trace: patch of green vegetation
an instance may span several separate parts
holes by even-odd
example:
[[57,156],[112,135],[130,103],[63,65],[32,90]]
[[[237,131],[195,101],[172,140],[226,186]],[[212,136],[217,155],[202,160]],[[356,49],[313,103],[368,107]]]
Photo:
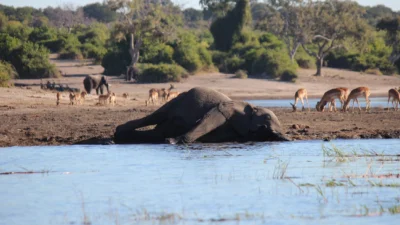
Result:
[[335,178],[334,180],[333,178],[332,180],[327,182],[326,185],[328,187],[345,186],[344,185],[344,184],[340,182],[336,182]]
[[309,183],[301,183],[303,184],[299,184],[299,186],[304,187],[313,187],[316,185]]
[[388,208],[388,211],[392,214],[399,214],[400,212],[400,205],[396,205],[398,206],[395,206]]

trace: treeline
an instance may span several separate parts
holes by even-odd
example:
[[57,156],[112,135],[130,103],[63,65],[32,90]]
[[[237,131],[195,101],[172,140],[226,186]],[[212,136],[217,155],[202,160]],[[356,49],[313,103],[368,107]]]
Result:
[[225,73],[234,73],[240,70],[241,77],[253,76],[274,78],[286,81],[295,81],[297,68],[316,68],[316,75],[323,75],[323,66],[370,72],[377,74],[395,74],[399,71],[400,28],[398,21],[399,14],[384,6],[363,7],[352,1],[342,0],[313,1],[305,0],[285,0],[261,2],[246,0],[200,0],[203,9],[181,9],[168,0],[110,0],[103,3],[96,3],[77,8],[67,5],[62,7],[39,9],[28,7],[17,8],[0,5],[0,83],[4,84],[11,78],[43,78],[61,76],[56,68],[48,59],[50,53],[57,53],[61,59],[76,59],[91,58],[96,63],[104,66],[104,74],[111,75],[127,74],[127,79],[134,78],[140,82],[159,82],[178,81],[183,77],[203,71],[219,71]]

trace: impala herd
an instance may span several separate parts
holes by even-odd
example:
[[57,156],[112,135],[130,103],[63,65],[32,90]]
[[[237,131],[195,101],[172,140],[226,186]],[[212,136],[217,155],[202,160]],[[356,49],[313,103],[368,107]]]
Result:
[[[359,104],[358,97],[364,97],[366,101],[366,111],[370,110],[370,102],[369,98],[370,94],[370,89],[367,87],[360,87],[353,89],[349,94],[349,89],[344,87],[339,87],[326,91],[319,102],[317,102],[316,106],[316,110],[320,112],[324,111],[326,105],[328,105],[329,111],[332,111],[332,107],[335,112],[337,111],[335,100],[338,99],[341,104],[341,111],[345,112],[349,110],[349,104],[352,99],[352,111],[354,111],[354,103],[356,102],[360,112],[361,108]],[[298,111],[296,106],[299,99],[302,104],[302,110],[305,110],[304,102],[303,100],[305,97],[309,111],[310,109],[308,102],[307,89],[302,88],[295,92],[295,100],[294,104],[290,103],[292,105],[293,111]],[[398,90],[394,89],[390,89],[388,92],[388,111],[389,109],[389,103],[392,99],[392,105],[394,110],[397,112],[400,101],[400,94]]]

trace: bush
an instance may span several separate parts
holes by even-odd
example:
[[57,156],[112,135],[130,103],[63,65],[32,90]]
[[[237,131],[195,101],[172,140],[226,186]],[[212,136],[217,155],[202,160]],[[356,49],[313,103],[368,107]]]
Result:
[[4,61],[0,61],[0,87],[6,87],[8,86],[8,82],[9,80],[17,77],[17,74],[13,66],[9,63]]
[[216,51],[211,51],[211,55],[213,64],[218,68],[220,72],[227,72],[226,66],[225,65],[225,61],[229,58],[229,54],[225,52],[214,50]]
[[59,72],[54,65],[49,62],[49,51],[44,47],[34,43],[30,42],[26,42],[18,48],[13,51],[10,57],[11,58],[10,62],[16,69],[19,75],[19,78],[29,79],[38,78],[44,78],[59,77],[60,73]]
[[236,55],[235,55],[230,58],[229,58],[225,61],[225,65],[228,73],[233,73],[243,68],[245,63],[245,60]]
[[233,77],[233,78],[246,79],[248,78],[248,75],[246,71],[242,70],[238,70]]
[[170,64],[160,64],[156,65],[152,64],[140,64],[139,67],[140,73],[139,71],[138,82],[149,83],[174,82],[179,82],[183,76],[187,76],[187,72],[185,69],[178,65]]
[[111,75],[118,76],[121,74],[126,74],[127,66],[129,66],[131,57],[127,51],[108,51],[104,56],[101,64],[104,69],[104,70],[103,74],[107,75]]
[[368,69],[363,72],[367,74],[378,75],[383,75],[381,71],[377,68],[373,68],[375,69]]
[[82,59],[84,58],[81,52],[78,48],[68,48],[70,49],[62,50],[59,55],[59,59]]
[[296,82],[297,77],[298,78],[297,74],[292,71],[288,70],[287,70],[283,72],[280,78],[281,81],[292,82]]
[[272,50],[264,51],[258,59],[253,63],[251,71],[252,75],[264,75],[271,76],[275,78],[279,77],[285,73],[283,72],[289,71],[295,74],[296,68],[296,64],[292,63],[288,55],[285,51]]
[[88,43],[82,44],[81,51],[84,58],[90,58],[94,59],[95,64],[100,64],[102,59],[107,52],[107,51],[104,47],[100,46],[97,47],[92,44]]
[[21,41],[19,39],[12,37],[7,34],[1,34],[0,32],[0,60],[5,60],[9,61],[11,53],[21,45]]
[[172,47],[162,43],[154,43],[149,40],[145,40],[142,48],[140,51],[140,55],[139,62],[143,63],[156,64],[163,63],[170,64],[174,63],[173,57],[174,53],[174,49]]
[[176,43],[175,50],[173,57],[176,63],[177,63],[183,67],[188,71],[192,73],[204,69],[209,68],[212,64],[212,57],[210,53],[205,47],[200,45],[197,41],[195,36],[189,33],[182,33],[180,36],[180,42]]
[[316,67],[316,62],[315,58],[307,54],[304,50],[304,49],[299,47],[297,52],[295,56],[295,59],[297,63],[300,68],[309,69],[317,68]]

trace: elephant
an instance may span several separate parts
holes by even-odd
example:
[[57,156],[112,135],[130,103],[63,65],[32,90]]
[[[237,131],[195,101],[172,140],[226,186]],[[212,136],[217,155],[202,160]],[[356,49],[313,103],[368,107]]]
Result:
[[107,90],[108,93],[109,91],[109,86],[105,76],[101,75],[87,75],[83,81],[84,87],[87,93],[90,94],[91,90],[94,89],[96,90],[96,94],[99,95],[99,91],[100,89],[100,94],[103,94],[103,85],[106,86]]
[[[117,127],[114,136],[114,143],[119,144],[142,143],[164,143],[177,144],[197,142],[208,143],[233,142],[243,142],[254,141],[258,142],[267,141],[289,141],[289,139],[283,134],[279,120],[273,112],[265,108],[254,106],[246,102],[237,101],[233,101],[225,95],[212,89],[200,87],[196,87],[180,94],[175,98],[168,102],[151,114],[143,118],[130,121]],[[154,129],[146,130],[136,130],[145,126],[156,125]]]

